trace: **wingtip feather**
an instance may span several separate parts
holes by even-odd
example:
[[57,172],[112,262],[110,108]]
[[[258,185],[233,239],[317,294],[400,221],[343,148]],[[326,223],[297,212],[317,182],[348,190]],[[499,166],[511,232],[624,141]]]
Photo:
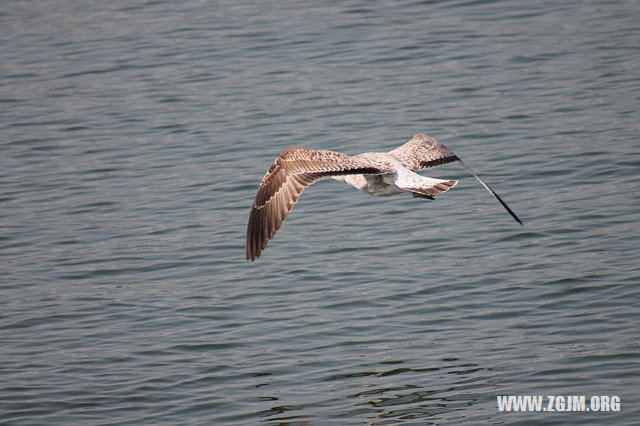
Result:
[[464,168],[472,174],[484,188],[494,196],[511,216],[515,220],[522,226],[524,226],[523,222],[492,188],[487,184],[476,174],[474,170],[470,167],[458,157],[458,161],[462,164]]

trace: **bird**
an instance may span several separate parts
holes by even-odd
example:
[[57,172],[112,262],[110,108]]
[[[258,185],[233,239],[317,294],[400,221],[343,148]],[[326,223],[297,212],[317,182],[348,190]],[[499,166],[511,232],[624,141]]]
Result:
[[425,177],[415,173],[423,169],[458,162],[479,181],[482,186],[493,196],[520,225],[525,226],[521,220],[492,188],[481,179],[472,169],[450,150],[436,139],[423,134],[417,134],[402,146],[387,152],[367,152],[351,156],[333,151],[302,148],[285,148],[275,160],[261,181],[250,213],[246,235],[246,261],[255,261],[266,248],[268,243],[281,227],[306,187],[322,179],[331,178],[344,182],[372,196],[386,196],[407,193],[417,198],[433,200],[436,195],[443,193],[456,186],[458,181]]

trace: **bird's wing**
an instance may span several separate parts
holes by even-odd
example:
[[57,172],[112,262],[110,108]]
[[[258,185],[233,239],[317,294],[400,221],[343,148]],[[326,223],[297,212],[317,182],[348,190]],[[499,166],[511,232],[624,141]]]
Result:
[[432,167],[460,160],[459,158],[445,146],[433,138],[422,134],[416,134],[414,137],[403,145],[389,152],[389,154],[398,160],[411,170],[418,171],[428,167]]
[[373,174],[380,173],[380,169],[367,161],[331,151],[315,150],[300,148],[288,148],[279,155],[261,181],[251,211],[247,228],[246,241],[246,259],[252,261],[256,259],[266,247],[269,240],[273,238],[276,232],[280,228],[306,187],[319,180],[326,177],[350,174]]
[[490,194],[495,197],[506,210],[520,225],[524,224],[495,191],[487,184],[465,163],[456,155],[445,146],[433,138],[423,134],[416,134],[412,139],[403,145],[388,153],[394,157],[402,163],[408,168],[416,171],[427,168],[458,161],[469,171]]

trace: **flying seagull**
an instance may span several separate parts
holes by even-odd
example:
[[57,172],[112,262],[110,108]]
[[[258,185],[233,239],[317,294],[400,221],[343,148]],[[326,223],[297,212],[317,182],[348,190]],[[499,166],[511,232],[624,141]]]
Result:
[[405,144],[387,153],[377,152],[369,152],[351,156],[331,151],[300,148],[286,148],[276,159],[261,181],[249,218],[246,237],[246,259],[253,261],[258,258],[279,229],[293,208],[305,188],[319,180],[330,177],[347,183],[373,196],[385,196],[403,193],[408,193],[416,197],[433,200],[436,195],[447,191],[459,182],[455,180],[446,180],[424,177],[414,172],[427,168],[459,161],[500,203],[519,224],[524,224],[499,196],[468,166],[457,156],[437,140],[423,134],[417,134]]

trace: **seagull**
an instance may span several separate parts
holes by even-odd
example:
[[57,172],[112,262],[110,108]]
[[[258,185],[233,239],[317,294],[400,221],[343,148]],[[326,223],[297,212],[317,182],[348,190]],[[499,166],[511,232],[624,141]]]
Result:
[[480,177],[455,154],[434,138],[421,134],[417,134],[404,145],[388,152],[368,152],[352,156],[332,151],[301,148],[287,148],[277,157],[261,181],[250,213],[246,237],[246,261],[253,261],[258,258],[284,222],[306,187],[324,178],[333,178],[351,185],[373,196],[387,196],[404,193],[410,194],[414,197],[433,200],[436,195],[443,193],[457,185],[458,181],[437,179],[422,176],[414,172],[428,168],[458,161],[474,176],[487,191],[495,197],[513,218],[522,226],[523,223],[494,190],[489,187]]

